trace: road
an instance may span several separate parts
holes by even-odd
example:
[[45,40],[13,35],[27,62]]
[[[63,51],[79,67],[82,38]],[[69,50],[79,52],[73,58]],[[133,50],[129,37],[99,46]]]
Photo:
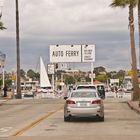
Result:
[[129,140],[131,139],[136,140],[140,140],[140,115],[131,110],[123,99],[117,99],[112,98],[104,101],[105,107],[105,122],[98,122],[94,120],[85,118],[83,119],[74,119],[70,122],[64,122],[63,119],[63,109],[62,109],[64,101],[61,99],[46,99],[32,100],[32,99],[13,102],[5,102],[0,108],[0,140],[6,136],[16,136],[14,137],[10,137],[10,139],[18,138],[19,139],[25,139],[30,138],[30,140],[35,139],[40,139],[65,140],[63,139],[72,140],[70,139],[79,140],[91,139],[112,140],[110,139],[117,140]]

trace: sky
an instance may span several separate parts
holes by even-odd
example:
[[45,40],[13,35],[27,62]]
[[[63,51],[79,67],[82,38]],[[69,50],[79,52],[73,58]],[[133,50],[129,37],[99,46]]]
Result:
[[[49,46],[57,44],[64,45],[75,44],[73,45],[82,44],[96,44],[96,59],[94,63],[94,67],[102,66],[106,68],[107,71],[130,70],[131,68],[130,44],[128,22],[128,8],[113,8],[109,7],[112,1],[112,0],[50,0],[19,0],[20,24],[20,45],[21,65],[21,69],[25,70],[31,69],[36,70],[39,61],[39,57],[42,56],[45,64],[49,64]],[[2,12],[2,16],[1,20],[8,29],[0,32],[0,51],[6,54],[5,69],[8,71],[16,70],[16,37],[15,4],[15,0],[0,0],[0,8]],[[75,63],[70,65],[74,69],[86,70],[90,70],[90,63]],[[135,22],[135,39],[137,56],[138,58],[138,46],[137,13],[137,9],[134,10]]]

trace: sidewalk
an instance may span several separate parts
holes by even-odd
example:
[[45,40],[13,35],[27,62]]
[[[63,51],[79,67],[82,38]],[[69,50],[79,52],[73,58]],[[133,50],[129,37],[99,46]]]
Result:
[[0,106],[5,102],[9,99],[1,98],[0,96]]
[[138,113],[140,113],[139,101],[128,101],[127,103],[130,108]]
[[12,96],[12,92],[7,92],[7,97],[3,97],[1,93],[0,96],[0,106],[5,102],[9,100],[13,100]]
[[0,106],[1,106],[5,104],[22,104],[23,103],[25,99],[16,99],[4,98],[0,98]]

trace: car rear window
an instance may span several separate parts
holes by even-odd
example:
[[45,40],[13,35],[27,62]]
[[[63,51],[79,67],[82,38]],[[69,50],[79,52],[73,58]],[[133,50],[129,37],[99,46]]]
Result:
[[96,97],[96,92],[73,92],[71,95],[71,97],[76,98],[91,98]]
[[78,86],[77,89],[96,89],[96,87],[94,86]]

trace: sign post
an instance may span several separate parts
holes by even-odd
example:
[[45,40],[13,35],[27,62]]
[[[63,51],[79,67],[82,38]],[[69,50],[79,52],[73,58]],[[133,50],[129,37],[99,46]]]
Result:
[[12,97],[14,100],[15,96],[15,82],[16,78],[15,73],[13,70],[12,72],[11,78],[12,82]]
[[53,90],[54,90],[55,83],[54,80],[55,69],[54,66],[55,68],[54,64],[48,64],[48,74],[51,74],[52,76],[52,81],[51,82]]

